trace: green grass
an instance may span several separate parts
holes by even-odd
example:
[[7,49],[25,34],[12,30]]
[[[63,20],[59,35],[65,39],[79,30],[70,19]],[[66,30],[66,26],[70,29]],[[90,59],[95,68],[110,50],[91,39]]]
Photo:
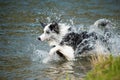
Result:
[[93,69],[92,70],[88,72],[85,78],[85,80],[120,80],[120,56],[114,56],[114,57],[111,55],[107,56],[100,55],[96,56],[93,56],[91,60],[91,65],[92,63]]

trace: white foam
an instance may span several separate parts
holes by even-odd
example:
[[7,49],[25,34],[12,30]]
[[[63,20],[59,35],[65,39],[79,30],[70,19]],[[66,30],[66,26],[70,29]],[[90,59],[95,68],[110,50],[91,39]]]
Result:
[[33,51],[33,54],[31,55],[32,59],[32,61],[40,61],[46,57],[48,56],[48,52],[41,50],[37,50]]
[[56,54],[52,56],[49,55],[47,51],[39,50],[35,50],[31,56],[32,61],[39,61],[43,63],[47,63],[54,60],[56,61],[60,60],[59,56]]

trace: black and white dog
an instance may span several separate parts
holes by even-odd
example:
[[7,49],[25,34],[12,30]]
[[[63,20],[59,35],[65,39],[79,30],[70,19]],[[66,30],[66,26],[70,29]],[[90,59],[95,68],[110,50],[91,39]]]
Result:
[[[109,20],[105,19],[100,19],[98,20],[91,26],[97,28],[101,28],[101,26],[104,27],[103,33],[104,35],[100,35],[100,34],[93,30],[94,31],[83,31],[79,33],[77,33],[73,31],[72,32],[72,27],[66,25],[60,24],[54,21],[53,22],[46,25],[43,23],[40,24],[44,27],[44,32],[41,36],[40,35],[38,39],[42,41],[49,41],[47,42],[51,45],[49,46],[55,46],[50,50],[49,55],[52,56],[56,53],[60,56],[61,56],[68,60],[68,61],[76,59],[75,58],[75,54],[79,54],[86,53],[90,51],[94,50],[96,42],[98,39],[106,43],[110,36],[109,31],[107,27],[110,26],[111,26],[111,22]],[[105,37],[103,36],[106,35],[108,36]]]

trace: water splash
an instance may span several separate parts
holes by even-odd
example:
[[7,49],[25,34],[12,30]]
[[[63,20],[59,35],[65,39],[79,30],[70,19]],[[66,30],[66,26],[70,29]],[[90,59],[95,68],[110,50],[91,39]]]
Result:
[[[101,40],[99,39],[97,41],[95,47],[97,52],[104,53],[104,54],[108,53],[112,53],[114,55],[118,54],[117,55],[120,53],[120,39],[119,35],[115,32],[115,29],[117,29],[117,25],[116,27],[115,24],[114,25],[111,21],[107,20],[105,21],[108,21],[109,24],[105,26],[96,26],[96,24],[94,24],[98,22],[97,21],[93,24],[95,25],[91,25],[88,29],[88,32],[94,32],[98,34],[99,36],[100,34],[99,38],[102,38],[102,37],[105,38]],[[104,19],[99,19],[99,21],[102,20]]]
[[32,56],[32,61],[40,61],[45,58],[47,57],[48,53],[48,52],[41,50],[35,50],[31,56]]
[[42,63],[47,63],[51,61],[56,61],[60,60],[60,57],[56,54],[52,56],[49,55],[47,51],[39,50],[35,50],[31,56],[32,60],[32,61],[37,62],[35,61],[40,61]]
[[[118,33],[115,32],[115,29],[117,29],[117,26],[110,21],[106,19],[100,19],[98,20],[93,24],[89,26],[86,27],[85,25],[81,24],[76,26],[75,24],[73,28],[74,32],[80,33],[82,31],[87,31],[88,33],[95,32],[97,35],[99,39],[96,40],[96,42],[93,38],[89,37],[91,38],[88,38],[88,40],[90,43],[88,44],[95,47],[95,50],[93,50],[97,53],[107,54],[110,53],[114,55],[118,55],[120,52],[120,38],[118,34]],[[103,20],[104,20],[109,23],[110,24],[108,24],[105,26],[100,26],[102,25],[97,26],[98,22],[102,21]],[[78,50],[79,50],[78,52],[83,49],[82,48],[81,46]],[[69,20],[72,22],[73,25],[75,23],[72,21],[71,20],[73,19]]]

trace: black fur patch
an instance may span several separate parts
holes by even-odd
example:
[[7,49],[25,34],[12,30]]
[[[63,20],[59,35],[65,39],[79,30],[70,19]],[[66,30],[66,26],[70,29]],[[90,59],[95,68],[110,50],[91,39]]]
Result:
[[74,50],[75,50],[78,44],[82,42],[83,39],[88,38],[88,35],[86,33],[88,32],[83,32],[80,34],[72,32],[73,33],[68,33],[62,40],[60,44],[65,45],[63,44],[67,45],[72,46]]
[[94,42],[95,39],[96,41],[97,37],[95,33],[91,33],[87,34],[89,33],[85,31],[83,32],[80,33],[80,34],[72,32],[67,34],[62,40],[60,44],[63,45],[67,45],[73,47],[74,50],[78,49],[77,48],[82,50],[78,53],[86,52],[85,51],[93,49],[93,48],[94,47],[90,46],[90,42],[91,42],[93,41],[88,41],[90,40],[88,39],[92,37]]
[[49,26],[50,30],[56,32],[58,35],[59,33],[59,28],[58,23],[54,22],[51,22],[53,23]]

